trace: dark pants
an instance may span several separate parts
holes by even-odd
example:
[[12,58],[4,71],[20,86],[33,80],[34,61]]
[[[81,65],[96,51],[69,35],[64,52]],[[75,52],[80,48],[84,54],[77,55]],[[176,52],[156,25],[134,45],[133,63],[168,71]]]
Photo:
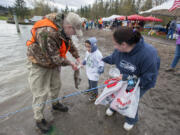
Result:
[[[96,88],[98,85],[98,81],[96,81],[88,80],[89,84],[89,89]],[[94,89],[96,90],[92,90],[92,94],[94,95],[98,95],[98,89]]]
[[176,30],[170,29],[168,31],[167,37],[165,38],[169,39],[170,34],[171,36],[171,41],[173,39],[173,35],[175,31]]
[[[131,125],[137,124],[136,123],[138,120],[138,109],[135,117],[136,118],[133,118],[125,117],[127,123]],[[144,95],[146,91],[142,90],[140,90],[140,98]],[[114,110],[110,108],[111,110],[115,112]]]

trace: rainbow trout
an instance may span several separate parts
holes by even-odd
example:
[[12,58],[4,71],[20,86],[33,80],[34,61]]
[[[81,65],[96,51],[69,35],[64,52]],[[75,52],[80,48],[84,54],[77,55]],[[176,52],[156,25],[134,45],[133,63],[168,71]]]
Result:
[[79,89],[80,81],[81,83],[80,73],[80,69],[79,69],[75,71],[74,72],[74,78],[75,88]]

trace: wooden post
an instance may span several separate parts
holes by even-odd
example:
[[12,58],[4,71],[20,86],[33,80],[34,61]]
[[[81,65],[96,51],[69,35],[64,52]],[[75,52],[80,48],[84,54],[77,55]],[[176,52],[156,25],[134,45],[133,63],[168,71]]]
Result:
[[18,34],[19,32],[20,34],[20,30],[18,20],[16,15],[14,11],[14,15],[13,15],[16,26]]

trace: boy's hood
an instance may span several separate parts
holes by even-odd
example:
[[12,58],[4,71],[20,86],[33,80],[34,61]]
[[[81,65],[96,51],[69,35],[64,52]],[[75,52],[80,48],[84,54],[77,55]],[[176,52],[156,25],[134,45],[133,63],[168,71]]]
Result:
[[87,40],[90,41],[91,45],[91,53],[95,52],[97,49],[97,44],[96,46],[97,40],[95,37],[92,37]]

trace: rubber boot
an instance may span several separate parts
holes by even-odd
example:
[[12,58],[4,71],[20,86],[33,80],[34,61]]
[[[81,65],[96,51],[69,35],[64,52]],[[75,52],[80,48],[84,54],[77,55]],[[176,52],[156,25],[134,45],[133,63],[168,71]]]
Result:
[[43,133],[46,133],[50,130],[51,126],[45,119],[40,120],[42,121],[36,121],[36,125],[39,130]]
[[53,109],[59,111],[64,112],[68,112],[68,107],[63,105],[64,104],[58,103],[54,104],[52,106]]

